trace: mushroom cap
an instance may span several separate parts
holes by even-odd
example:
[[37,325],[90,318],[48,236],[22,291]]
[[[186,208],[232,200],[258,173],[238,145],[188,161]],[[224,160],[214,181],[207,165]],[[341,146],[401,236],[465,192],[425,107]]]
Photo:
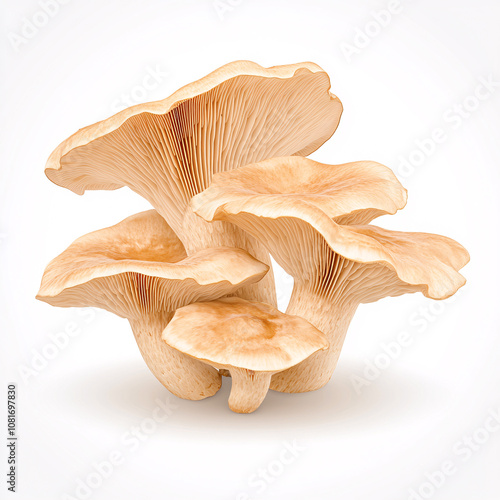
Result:
[[163,333],[163,340],[172,347],[190,356],[219,368],[239,368],[262,372],[275,372],[284,370],[297,364],[319,350],[327,349],[328,345],[325,335],[304,319],[282,313],[270,305],[248,301],[235,297],[231,297],[207,302],[194,303],[177,310],[172,320]]
[[[305,159],[295,158],[291,160],[278,158],[239,169],[237,181],[233,171],[217,175],[210,187],[192,200],[191,204],[196,213],[208,221],[223,220],[233,223],[260,240],[279,264],[296,279],[313,281],[323,272],[319,286],[330,289],[346,278],[345,263],[340,262],[336,255],[353,262],[371,265],[370,270],[378,268],[366,285],[379,287],[380,295],[359,297],[363,301],[372,301],[387,295],[401,294],[410,291],[420,291],[429,298],[442,299],[454,294],[466,281],[457,271],[469,261],[469,255],[465,248],[450,238],[434,234],[391,231],[368,225],[345,225],[346,222],[368,222],[374,213],[370,207],[379,212],[391,213],[392,208],[404,206],[406,193],[388,173],[384,179],[385,168],[377,164],[356,165],[355,173],[351,176],[347,165],[328,168]],[[300,173],[301,169],[291,167],[299,164],[309,165],[314,172],[318,171],[318,177]],[[356,271],[360,281],[367,275]],[[380,273],[380,265],[388,271]],[[340,187],[338,191],[334,188],[336,181]],[[266,171],[270,166],[272,171],[266,176]],[[388,280],[390,287],[383,287]]]
[[[393,231],[370,225],[339,226],[342,230],[347,229],[351,234],[347,236],[345,244],[340,244],[341,255],[347,254],[349,259],[360,263],[373,262],[385,267],[396,277],[401,281],[399,287],[404,289],[406,284],[415,287],[415,291],[420,291],[427,297],[440,300],[448,298],[466,283],[466,279],[457,271],[462,268],[469,262],[470,256],[466,249],[453,239],[443,236],[429,233]],[[331,244],[335,231],[331,231],[328,237],[329,247],[334,248]],[[349,238],[354,235],[354,241]]]
[[268,266],[255,259],[243,250],[225,247],[206,249],[187,258],[183,247],[173,231],[156,211],[152,210],[132,216],[113,226],[90,233],[76,240],[61,254],[50,262],[45,271],[37,298],[56,306],[71,307],[91,306],[104,308],[129,319],[135,318],[144,313],[158,311],[172,311],[195,300],[208,300],[232,293],[245,284],[256,282],[266,274]]
[[50,180],[81,195],[88,189],[114,189],[127,186],[148,199],[178,233],[180,220],[190,198],[208,186],[213,173],[232,169],[270,157],[289,155],[308,155],[330,138],[337,127],[343,108],[337,97],[331,94],[329,76],[319,67],[311,62],[266,68],[248,61],[237,61],[222,67],[205,77],[182,88],[166,99],[130,107],[105,120],[81,129],[58,146],[50,156],[46,168],[46,174]]
[[291,211],[307,211],[316,207],[329,217],[335,219],[340,223],[368,223],[376,217],[385,214],[393,214],[406,205],[407,192],[390,169],[376,162],[370,161],[362,161],[336,165],[322,164],[307,158],[292,156],[270,159],[232,171],[215,175],[209,188],[192,199],[191,206],[196,213],[208,221],[219,220],[218,215],[231,214],[250,213],[256,216],[277,218]]

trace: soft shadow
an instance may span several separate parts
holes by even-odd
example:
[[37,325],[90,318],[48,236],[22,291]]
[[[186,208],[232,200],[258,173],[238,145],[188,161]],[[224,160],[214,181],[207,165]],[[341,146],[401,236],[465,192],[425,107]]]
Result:
[[115,426],[123,419],[132,420],[137,424],[151,415],[157,399],[164,401],[168,398],[176,407],[169,419],[162,425],[173,427],[212,438],[216,435],[226,437],[234,431],[249,433],[260,439],[265,434],[287,433],[321,427],[344,426],[364,428],[393,425],[395,421],[413,418],[428,411],[443,397],[444,389],[431,385],[429,381],[418,379],[395,366],[382,373],[379,378],[357,393],[351,380],[352,374],[360,374],[360,364],[348,360],[341,363],[328,385],[318,391],[300,394],[284,394],[271,391],[262,405],[254,414],[238,415],[230,411],[227,404],[232,380],[224,377],[222,389],[213,397],[197,402],[182,400],[172,395],[140,364],[132,363],[109,366],[101,372],[84,373],[78,378],[61,382],[56,388],[51,402],[64,414],[78,413],[79,417]]

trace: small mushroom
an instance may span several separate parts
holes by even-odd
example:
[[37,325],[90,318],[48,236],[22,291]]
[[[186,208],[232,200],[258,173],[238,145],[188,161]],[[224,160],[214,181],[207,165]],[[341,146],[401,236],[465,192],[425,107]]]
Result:
[[174,394],[185,399],[201,399],[215,394],[220,387],[221,382],[219,372],[168,347],[161,339],[161,334],[177,308],[198,300],[211,300],[233,293],[242,285],[260,280],[267,273],[268,266],[256,260],[241,249],[223,247],[203,250],[187,257],[181,242],[159,214],[152,210],[130,217],[114,226],[90,233],[78,239],[47,265],[37,298],[52,305],[62,307],[97,307],[105,309],[129,320],[143,358],[157,379]]
[[[95,189],[109,190],[127,186],[148,200],[178,235],[189,255],[201,249],[222,246],[242,248],[261,261],[270,264],[269,255],[258,241],[231,225],[221,221],[210,226],[187,209],[190,198],[208,187],[214,173],[226,171],[271,157],[287,155],[308,155],[322,145],[336,130],[342,111],[342,106],[338,98],[329,92],[330,82],[328,75],[316,64],[305,63],[265,68],[248,61],[238,61],[222,67],[205,77],[182,88],[166,99],[130,107],[105,120],[82,129],[60,144],[49,158],[45,173],[50,180],[79,194]],[[276,304],[272,269],[261,282],[243,288],[236,293],[245,298]]]
[[330,346],[328,351],[316,353],[304,362],[273,377],[271,389],[287,392],[302,392],[318,389],[328,382],[336,366],[349,323],[358,305],[386,297],[419,291],[429,298],[444,299],[455,293],[466,281],[458,272],[469,260],[468,252],[455,241],[439,235],[390,231],[366,224],[378,215],[394,212],[405,205],[406,193],[389,169],[373,162],[361,162],[337,166],[320,164],[304,158],[277,158],[239,169],[237,173],[227,172],[216,175],[211,186],[192,200],[194,211],[208,221],[224,220],[236,225],[262,241],[280,266],[294,278],[294,287],[287,313],[302,316],[327,335]]
[[248,301],[235,297],[230,297],[208,302],[199,302],[178,309],[163,334],[163,339],[169,346],[194,359],[216,368],[229,370],[232,378],[232,386],[228,406],[237,413],[251,413],[259,407],[267,394],[272,375],[296,365],[318,351],[329,347],[325,335],[318,330],[304,319],[282,313],[270,305]]

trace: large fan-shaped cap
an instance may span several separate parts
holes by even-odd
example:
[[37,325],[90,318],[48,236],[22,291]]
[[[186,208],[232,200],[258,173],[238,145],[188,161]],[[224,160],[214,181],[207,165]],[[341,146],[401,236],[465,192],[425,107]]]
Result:
[[244,284],[258,281],[266,274],[268,267],[250,256],[243,250],[223,247],[203,250],[187,258],[181,243],[159,214],[152,210],[128,218],[117,225],[88,234],[78,239],[50,263],[45,271],[37,298],[56,306],[91,306],[103,308],[129,319],[160,311],[172,311],[195,300],[208,300],[232,293]]
[[[406,191],[388,168],[373,162],[359,162],[342,165],[324,165],[305,158],[290,157],[273,159],[244,167],[235,172],[218,174],[209,188],[192,199],[191,204],[195,212],[207,221],[224,220],[239,226],[262,241],[283,268],[297,279],[310,278],[319,272],[327,275],[342,270],[338,266],[328,270],[329,263],[334,264],[329,255],[332,251],[345,259],[359,263],[380,265],[393,271],[403,283],[422,287],[423,293],[433,298],[443,298],[455,292],[465,281],[457,272],[468,261],[468,254],[463,247],[449,238],[423,233],[408,233],[388,231],[372,226],[344,225],[345,223],[370,222],[375,216],[396,211],[406,204]],[[323,279],[325,287],[335,285],[335,280]]]
[[341,116],[342,106],[339,100],[329,92],[330,82],[327,74],[313,62],[265,68],[248,61],[239,61],[227,65],[203,78],[180,89],[167,99],[131,107],[103,121],[80,130],[61,144],[51,155],[47,163],[46,174],[54,182],[79,194],[88,189],[114,189],[127,186],[148,199],[179,235],[181,231],[181,221],[185,208],[191,197],[208,187],[213,173],[225,171],[275,156],[294,155],[308,155],[324,143],[334,132]]

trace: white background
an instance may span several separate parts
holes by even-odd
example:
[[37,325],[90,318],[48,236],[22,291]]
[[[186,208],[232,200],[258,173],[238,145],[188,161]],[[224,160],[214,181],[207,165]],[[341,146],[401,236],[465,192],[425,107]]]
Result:
[[[2,1],[1,34],[0,278],[2,399],[8,382],[18,383],[18,496],[8,493],[2,478],[0,497],[33,500],[76,498],[77,481],[91,481],[90,499],[296,499],[389,500],[419,498],[466,500],[500,499],[500,432],[483,430],[490,412],[500,411],[498,219],[500,86],[479,102],[473,98],[480,78],[500,81],[500,6],[495,0],[402,0],[385,27],[373,16],[395,4],[386,0],[222,1],[229,8],[219,15],[212,0],[68,0],[45,22],[40,4],[32,0]],[[311,157],[331,164],[364,159],[376,160],[393,168],[409,191],[409,204],[399,215],[381,218],[379,225],[395,229],[435,232],[453,237],[469,249],[472,259],[463,272],[469,281],[452,302],[436,303],[416,294],[360,307],[352,324],[338,368],[332,381],[321,391],[296,396],[271,392],[260,409],[252,415],[236,415],[227,408],[230,379],[216,396],[201,402],[187,402],[170,395],[171,415],[158,425],[151,418],[167,394],[144,365],[126,321],[105,313],[52,308],[34,299],[45,264],[77,237],[149,207],[147,203],[127,189],[111,192],[90,192],[81,198],[48,182],[42,171],[50,151],[77,129],[111,115],[130,98],[134,103],[164,98],[180,87],[232,60],[249,59],[266,66],[313,60],[331,75],[333,91],[344,103],[344,114],[335,136]],[[384,345],[395,341],[405,331],[414,341],[377,371],[366,367],[385,363]],[[111,452],[120,452],[123,461],[104,479],[96,475],[93,465],[107,460]],[[280,306],[285,309],[292,282],[282,272],[278,274]],[[149,432],[137,448],[130,443],[130,433],[141,426]],[[53,336],[66,330],[74,333],[60,349],[53,350]],[[147,91],[140,87],[149,71],[158,71],[158,81]],[[20,41],[27,19],[42,25]],[[433,146],[428,143],[436,128],[442,129],[446,139]],[[5,435],[5,405],[1,403],[0,435]],[[300,450],[295,457],[282,451],[294,442]],[[365,377],[366,385],[356,391],[353,377]],[[419,154],[416,140],[427,144],[428,155]],[[0,471],[6,470],[5,449],[2,443]],[[457,107],[465,103],[469,111],[459,118]],[[436,473],[448,461],[447,477]],[[256,482],[263,469],[270,481]],[[401,165],[412,157],[413,172]],[[346,57],[347,43],[358,52]],[[34,371],[28,376],[20,374],[23,367]],[[429,473],[438,487],[428,484]]]

